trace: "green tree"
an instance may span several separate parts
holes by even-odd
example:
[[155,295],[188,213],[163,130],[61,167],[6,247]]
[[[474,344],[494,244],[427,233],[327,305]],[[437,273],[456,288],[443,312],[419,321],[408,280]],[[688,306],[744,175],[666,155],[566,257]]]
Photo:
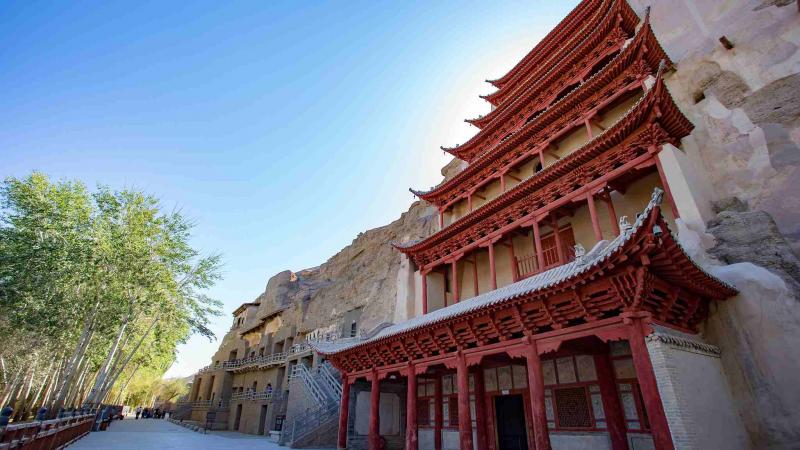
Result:
[[6,178],[0,190],[0,339],[15,343],[0,350],[1,401],[31,411],[30,406],[44,404],[54,409],[82,404],[95,405],[112,398],[111,391],[120,378],[127,386],[137,374],[163,373],[174,360],[176,347],[195,332],[212,339],[208,324],[211,316],[218,315],[220,304],[203,293],[219,279],[220,256],[202,256],[190,243],[192,224],[178,211],[165,212],[155,197],[130,189],[115,191],[103,186],[91,193],[78,181],[51,182],[44,174],[35,173],[24,179]]

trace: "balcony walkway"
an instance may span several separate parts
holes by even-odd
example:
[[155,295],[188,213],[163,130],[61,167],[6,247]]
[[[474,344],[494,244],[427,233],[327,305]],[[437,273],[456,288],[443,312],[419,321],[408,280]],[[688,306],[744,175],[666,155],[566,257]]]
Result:
[[223,432],[217,431],[206,434],[195,432],[161,419],[142,419],[136,420],[131,417],[113,423],[107,432],[94,432],[69,447],[70,450],[171,450],[175,449],[208,450],[225,450],[233,448],[245,447],[249,450],[271,450],[286,449],[261,436],[257,436],[234,432]]

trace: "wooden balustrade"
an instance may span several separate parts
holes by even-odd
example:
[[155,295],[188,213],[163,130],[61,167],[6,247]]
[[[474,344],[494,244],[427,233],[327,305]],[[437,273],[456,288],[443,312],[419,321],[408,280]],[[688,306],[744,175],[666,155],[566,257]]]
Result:
[[574,260],[574,248],[575,242],[574,235],[571,227],[567,226],[559,231],[559,235],[561,242],[562,251],[560,256],[557,248],[555,236],[551,233],[541,239],[544,265],[541,269],[538,265],[537,255],[534,253],[530,255],[521,256],[516,258],[518,271],[520,279],[526,278],[546,270],[551,269],[560,265]]
[[84,414],[50,420],[10,424],[0,429],[0,450],[22,449],[29,450],[50,450],[60,448],[81,438],[90,432],[95,420],[95,414]]

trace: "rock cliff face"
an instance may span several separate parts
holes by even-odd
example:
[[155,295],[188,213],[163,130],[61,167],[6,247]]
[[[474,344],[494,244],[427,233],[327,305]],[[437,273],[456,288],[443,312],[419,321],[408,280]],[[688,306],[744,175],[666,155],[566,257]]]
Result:
[[[681,144],[698,175],[691,187],[704,213],[704,223],[690,224],[700,232],[681,230],[682,243],[694,234],[709,253],[700,250],[695,257],[717,276],[736,285],[741,295],[714,305],[704,332],[706,340],[720,347],[722,363],[740,416],[743,420],[753,448],[791,448],[800,438],[800,414],[796,408],[800,395],[794,380],[800,371],[800,363],[788,355],[800,345],[800,282],[797,252],[800,246],[800,19],[796,0],[629,0],[640,15],[650,6],[653,29],[678,70],[670,74],[666,84],[678,105],[697,128]],[[713,259],[728,265],[720,267]]]
[[[752,209],[768,212],[796,252],[800,249],[800,113],[800,17],[796,1],[764,0],[629,0],[640,15],[650,5],[653,28],[660,42],[678,69],[668,77],[668,87],[682,110],[696,127],[691,136],[684,140],[683,147],[695,166],[703,167],[710,187],[710,202],[734,196],[749,204]],[[722,38],[733,46],[729,49],[721,42]]]
[[[365,332],[384,322],[394,322],[398,318],[405,318],[406,301],[404,294],[413,288],[413,273],[407,260],[390,245],[394,242],[404,242],[424,237],[432,233],[438,219],[435,210],[416,202],[397,220],[388,225],[359,234],[353,242],[320,266],[295,272],[285,271],[271,277],[264,293],[258,298],[260,302],[259,315],[278,308],[288,308],[283,314],[284,323],[296,324],[297,332],[304,333],[332,326],[340,326],[345,315],[357,319],[359,332]],[[398,290],[403,297],[398,311]]]

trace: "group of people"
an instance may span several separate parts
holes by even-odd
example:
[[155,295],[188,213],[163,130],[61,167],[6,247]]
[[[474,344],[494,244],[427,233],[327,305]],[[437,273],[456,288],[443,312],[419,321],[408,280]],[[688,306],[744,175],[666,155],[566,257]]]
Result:
[[135,417],[137,420],[141,417],[143,419],[150,418],[161,419],[165,417],[166,411],[162,410],[159,408],[150,408],[138,406],[135,410]]

